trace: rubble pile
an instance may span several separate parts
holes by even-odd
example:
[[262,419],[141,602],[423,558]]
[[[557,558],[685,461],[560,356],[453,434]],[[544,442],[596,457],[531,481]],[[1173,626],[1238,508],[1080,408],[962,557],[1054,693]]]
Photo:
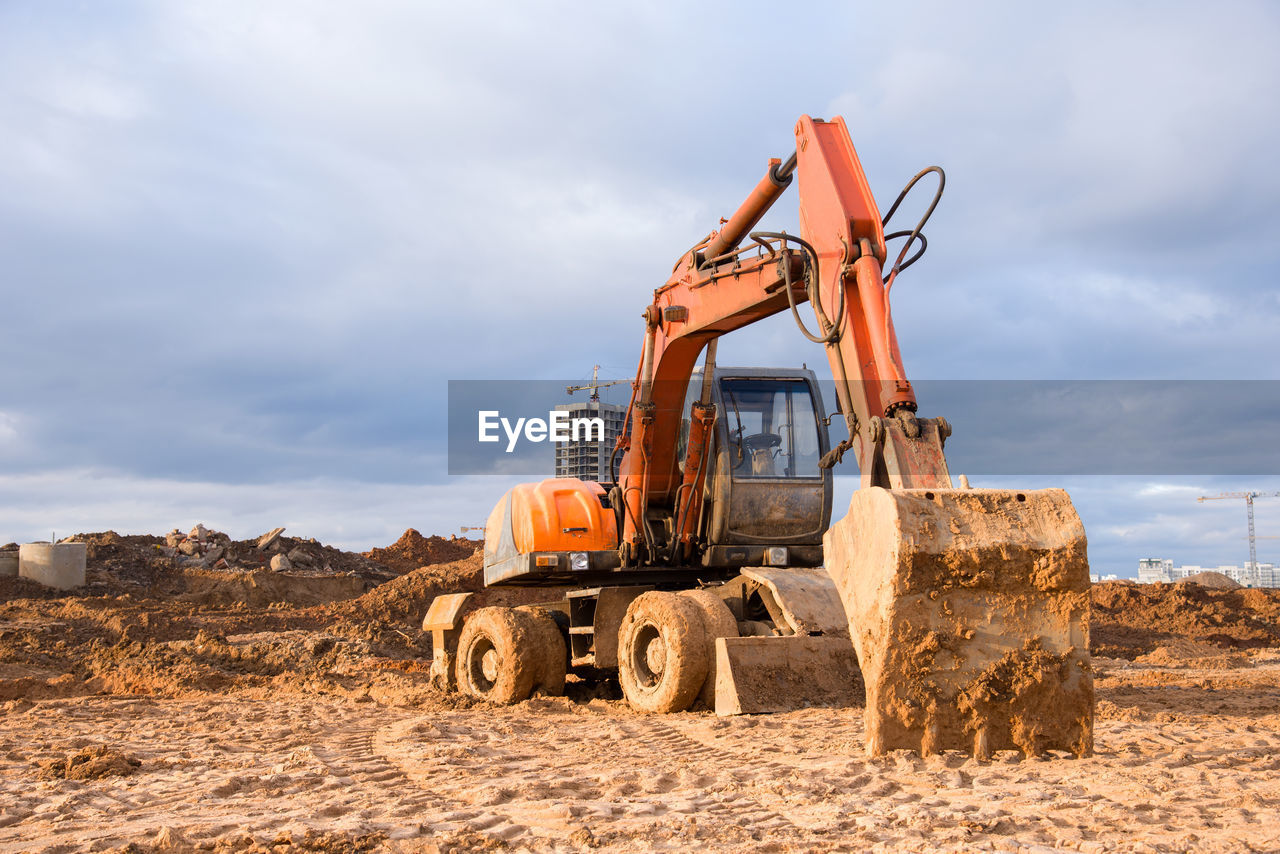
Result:
[[356,574],[382,580],[392,577],[386,566],[360,555],[346,552],[321,544],[313,538],[299,539],[282,536],[285,528],[276,528],[255,540],[233,541],[224,533],[207,529],[203,524],[199,524],[185,534],[176,529],[165,536],[163,545],[157,545],[158,553],[173,561],[177,568],[241,571],[266,568],[277,571],[308,575]]
[[[394,544],[361,554],[326,546],[315,539],[286,537],[284,528],[276,528],[256,538],[236,541],[226,533],[198,524],[186,532],[176,528],[164,536],[119,534],[114,531],[79,534],[61,541],[86,544],[87,557],[86,584],[75,592],[82,596],[133,596],[141,598],[181,599],[205,605],[263,607],[277,602],[308,606],[355,598],[383,583],[422,567],[465,560],[476,554],[481,542],[457,537],[424,536],[410,528]],[[0,600],[56,598],[66,594],[17,576],[0,575]]]

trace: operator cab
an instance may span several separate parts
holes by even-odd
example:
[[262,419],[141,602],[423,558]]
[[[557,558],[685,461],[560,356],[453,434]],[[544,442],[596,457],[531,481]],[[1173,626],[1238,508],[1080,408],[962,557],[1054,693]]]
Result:
[[[831,470],[818,467],[829,446],[820,390],[814,372],[804,369],[748,368],[716,367],[712,396],[717,408],[713,464],[704,489],[703,566],[734,567],[767,565],[817,566],[822,564],[821,542],[830,519],[832,491]],[[690,405],[702,390],[702,371],[698,368],[690,381],[681,433],[680,459],[683,463]]]

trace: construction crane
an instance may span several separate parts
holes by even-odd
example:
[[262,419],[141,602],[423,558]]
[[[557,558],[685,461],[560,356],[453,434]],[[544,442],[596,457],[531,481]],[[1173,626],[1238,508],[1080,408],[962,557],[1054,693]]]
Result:
[[617,380],[602,382],[598,381],[598,373],[600,369],[600,364],[593,366],[593,375],[591,383],[580,385],[573,385],[565,387],[567,394],[572,395],[575,391],[589,389],[592,391],[590,401],[595,402],[599,402],[599,389],[629,381],[627,380]]
[[1260,497],[1280,497],[1280,492],[1263,492],[1249,491],[1247,492],[1227,492],[1212,496],[1202,496],[1197,499],[1199,503],[1207,500],[1230,499],[1244,499],[1247,507],[1249,550],[1249,570],[1257,570],[1256,543],[1254,513],[1254,499]]

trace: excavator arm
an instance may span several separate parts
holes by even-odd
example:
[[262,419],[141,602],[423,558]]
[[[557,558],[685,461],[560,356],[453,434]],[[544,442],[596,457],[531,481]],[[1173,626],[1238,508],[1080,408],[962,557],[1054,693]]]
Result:
[[[699,354],[719,336],[806,302],[817,294],[818,338],[825,346],[849,436],[824,463],[830,467],[848,449],[853,448],[865,486],[950,488],[951,481],[942,447],[949,428],[944,420],[917,420],[915,394],[905,374],[889,308],[889,287],[882,276],[887,250],[880,214],[842,118],[826,122],[803,116],[796,125],[796,152],[787,162],[771,159],[765,175],[731,219],[683,256],[644,314],[647,335],[630,406],[619,480],[626,507],[621,538],[625,564],[662,559],[667,553],[647,524],[651,508],[662,507],[681,520],[677,534],[688,550],[699,509],[706,466],[688,465],[680,472],[676,451],[686,391]],[[743,250],[738,246],[793,182],[799,183],[801,239],[781,235],[761,236]],[[690,448],[700,455],[710,435],[706,399],[700,399],[691,415]]]

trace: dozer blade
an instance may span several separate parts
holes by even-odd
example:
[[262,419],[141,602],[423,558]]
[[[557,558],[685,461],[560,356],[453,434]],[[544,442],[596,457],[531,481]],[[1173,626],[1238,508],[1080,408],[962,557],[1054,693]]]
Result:
[[928,754],[950,749],[967,750],[982,759],[1001,749],[1016,749],[1033,756],[1054,748],[1086,756],[1092,749],[1094,695],[1088,650],[1089,580],[1084,529],[1065,491],[1056,489],[1034,491],[864,488],[855,492],[848,515],[830,528],[824,538],[825,565],[841,594],[866,688],[866,743],[872,756],[903,747]]
[[715,713],[721,715],[791,711],[811,707],[847,707],[863,703],[863,687],[854,650],[848,635],[848,622],[836,586],[823,568],[748,567],[727,587],[744,586],[760,598],[775,625],[785,633],[781,636],[723,637],[716,640]]
[[796,636],[719,638],[716,642],[716,675],[714,712],[719,716],[758,713],[784,712],[813,707],[847,707],[862,703],[863,692],[854,651],[846,636]]

